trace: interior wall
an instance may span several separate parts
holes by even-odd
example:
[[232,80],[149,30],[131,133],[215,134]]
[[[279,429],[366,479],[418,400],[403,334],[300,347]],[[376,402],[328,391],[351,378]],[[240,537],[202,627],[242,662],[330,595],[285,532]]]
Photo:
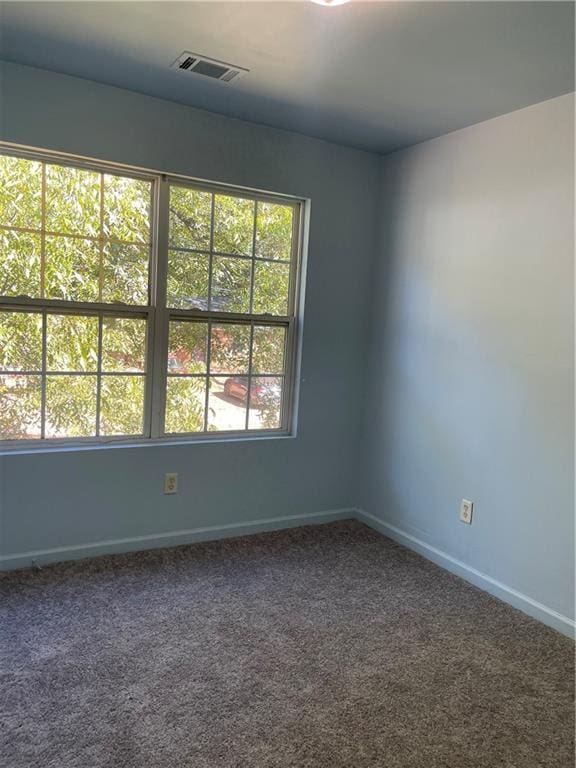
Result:
[[[382,162],[381,249],[373,284],[373,311],[366,399],[363,465],[358,494],[362,509],[428,547],[432,547],[567,617],[574,617],[574,97],[568,94],[385,157]],[[475,501],[473,525],[459,523],[460,499]]]
[[[165,543],[177,542],[184,530],[243,524],[355,507],[567,616],[573,616],[574,521],[573,383],[573,96],[564,96],[425,143],[384,158],[79,79],[10,64],[0,64],[0,139],[310,198],[312,202],[298,428],[297,438],[5,455],[0,457],[0,557],[5,565],[29,563],[29,552],[112,541],[119,549],[150,544],[148,537],[174,533]],[[161,480],[167,470],[180,473],[179,495],[164,497]],[[476,502],[473,526],[457,521],[462,496]]]
[[[0,68],[0,139],[12,142],[310,198],[312,212],[309,237],[306,303],[297,437],[232,442],[0,456],[0,554],[6,558],[28,552],[214,526],[225,526],[292,515],[300,516],[353,506],[360,432],[359,403],[362,395],[368,307],[365,299],[370,279],[370,263],[377,246],[378,157],[288,132],[267,128],[76,78],[5,63]],[[169,471],[179,472],[179,495],[163,496],[163,474]]]

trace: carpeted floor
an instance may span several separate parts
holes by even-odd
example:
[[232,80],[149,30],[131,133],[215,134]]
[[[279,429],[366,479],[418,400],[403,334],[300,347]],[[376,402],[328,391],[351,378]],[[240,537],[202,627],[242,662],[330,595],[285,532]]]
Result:
[[0,765],[7,768],[568,768],[573,765],[573,647],[572,642],[358,523],[346,522],[192,546],[101,558],[29,572],[10,573],[0,578]]

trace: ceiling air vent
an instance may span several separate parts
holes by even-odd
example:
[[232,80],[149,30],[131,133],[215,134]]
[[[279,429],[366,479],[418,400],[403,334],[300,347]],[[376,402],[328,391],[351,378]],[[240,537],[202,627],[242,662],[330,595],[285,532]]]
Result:
[[186,51],[185,51],[171,64],[171,68],[201,76],[229,84],[237,81],[249,71],[248,69]]

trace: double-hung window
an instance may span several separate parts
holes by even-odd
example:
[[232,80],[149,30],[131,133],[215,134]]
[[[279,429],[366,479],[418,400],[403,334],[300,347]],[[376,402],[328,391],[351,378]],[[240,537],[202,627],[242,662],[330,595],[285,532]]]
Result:
[[6,445],[69,441],[97,442],[141,438],[181,438],[290,432],[293,414],[302,202],[291,198],[250,192],[94,162],[15,149],[0,146],[0,443]]

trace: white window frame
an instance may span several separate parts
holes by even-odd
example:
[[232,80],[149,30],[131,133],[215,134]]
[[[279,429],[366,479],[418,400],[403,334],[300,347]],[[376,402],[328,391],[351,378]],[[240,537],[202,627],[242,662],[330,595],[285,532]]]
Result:
[[[215,442],[290,437],[296,434],[297,379],[301,350],[303,308],[301,304],[302,298],[304,238],[308,201],[302,198],[207,181],[186,175],[172,174],[65,153],[45,150],[0,141],[0,154],[149,181],[152,187],[150,226],[149,305],[130,305],[118,303],[79,302],[55,299],[0,296],[0,309],[42,312],[44,316],[44,336],[46,332],[46,314],[97,315],[101,326],[103,316],[145,317],[147,322],[143,433],[135,435],[15,439],[0,440],[0,453],[85,449],[109,446],[138,446],[181,443]],[[288,314],[282,317],[263,314],[223,312],[212,310],[170,308],[166,306],[167,275],[169,251],[169,194],[171,184],[253,200],[292,206],[294,211],[292,239]],[[279,325],[286,328],[281,424],[278,429],[255,429],[207,431],[207,413],[205,413],[205,431],[178,434],[164,433],[164,424],[167,384],[168,332],[170,319],[205,321],[209,326],[214,322],[229,321],[250,326],[252,338],[254,325]],[[210,335],[208,337],[207,383],[209,379]],[[43,359],[42,387],[46,380],[45,359]],[[248,375],[252,374],[252,345],[250,345],[250,361]],[[22,231],[36,232],[40,230],[14,227]],[[44,209],[41,233],[45,231]],[[254,273],[252,269],[251,296],[253,291]],[[43,358],[46,353],[46,344],[43,338]],[[256,228],[255,216],[253,246]]]

